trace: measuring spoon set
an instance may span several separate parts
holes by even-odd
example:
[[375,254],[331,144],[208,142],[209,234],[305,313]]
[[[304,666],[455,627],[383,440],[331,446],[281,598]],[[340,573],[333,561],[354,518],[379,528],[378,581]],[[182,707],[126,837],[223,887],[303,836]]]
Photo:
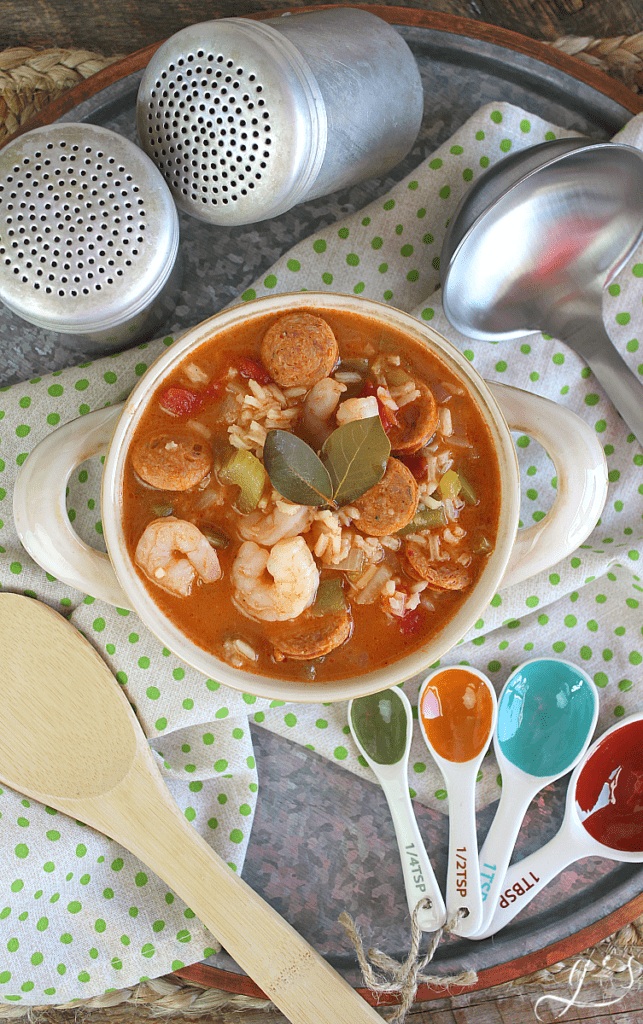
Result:
[[[383,787],[392,815],[400,852],[409,910],[413,911],[422,897],[429,897],[418,913],[418,923],[425,932],[447,925],[454,934],[478,940],[491,936],[511,921],[561,870],[582,857],[597,855],[619,861],[643,862],[643,713],[627,717],[589,746],[598,719],[599,699],[595,685],[586,673],[570,662],[548,658],[531,660],[514,669],[498,699],[488,677],[467,665],[435,669],[422,683],[418,697],[418,719],[422,736],[442,774],[449,801],[449,851],[444,901],[417,827],[408,790],[407,769],[413,719],[411,704],[399,687],[349,702],[348,722],[356,744]],[[563,824],[554,839],[524,859],[509,866],[521,823],[534,795],[572,770]],[[482,848],[478,854],[475,818],[475,785],[480,765],[492,740],[502,779],[502,797]]]

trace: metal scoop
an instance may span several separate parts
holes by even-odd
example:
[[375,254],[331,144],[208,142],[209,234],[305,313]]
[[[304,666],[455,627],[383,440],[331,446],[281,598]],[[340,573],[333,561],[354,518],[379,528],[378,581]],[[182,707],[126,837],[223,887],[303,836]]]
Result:
[[452,326],[467,336],[492,341],[519,337],[539,330],[569,344],[585,361],[639,441],[643,444],[643,388],[610,341],[602,320],[602,291],[630,256],[643,234],[643,152],[625,145],[568,139],[544,143],[508,157],[488,170],[465,195],[453,217],[444,240],[441,259],[441,277],[444,311]]

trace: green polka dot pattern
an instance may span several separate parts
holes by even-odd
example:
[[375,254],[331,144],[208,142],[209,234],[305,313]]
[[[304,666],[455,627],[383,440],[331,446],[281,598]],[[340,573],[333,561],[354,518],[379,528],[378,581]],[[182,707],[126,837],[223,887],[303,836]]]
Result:
[[[6,950],[0,977],[0,999],[28,1004],[58,1004],[70,998],[84,998],[170,971],[173,963],[198,961],[218,946],[216,940],[192,915],[178,899],[166,903],[167,888],[130,854],[76,822],[2,787],[0,793],[0,842],[9,864],[0,881],[0,946]],[[96,644],[135,705],[160,768],[188,822],[212,842],[211,807],[218,806],[217,852],[242,869],[256,804],[257,778],[247,720],[248,706],[241,696],[179,663],[129,611],[109,607],[63,585],[31,562],[14,535],[11,516],[6,514],[0,532],[0,581],[14,590],[47,600],[61,611]],[[16,437],[34,444],[60,422],[69,418],[67,398],[80,386],[93,410],[129,391],[144,368],[162,351],[163,342],[148,345],[144,367],[138,350],[83,370],[66,370],[42,381],[42,386],[20,385],[3,394],[0,438],[3,442],[0,501],[3,511],[10,494],[19,460],[7,457],[6,428],[31,416],[30,431],[12,429]],[[88,543],[105,550],[98,522],[102,463],[96,458],[77,468],[68,484],[68,509],[74,526]],[[60,402],[60,414],[52,415],[52,402]]]
[[[244,291],[242,299],[288,291],[336,290],[384,301],[413,314],[448,337],[484,377],[541,393],[573,410],[595,429],[606,454],[610,484],[604,515],[582,548],[547,572],[495,595],[479,620],[445,660],[482,668],[499,690],[513,667],[529,658],[558,655],[582,665],[593,676],[602,698],[598,730],[643,707],[642,666],[643,453],[581,360],[557,340],[539,335],[492,345],[457,336],[444,317],[439,296],[439,259],[446,223],[470,183],[505,154],[544,140],[571,134],[505,103],[485,106],[407,178],[364,209],[300,242]],[[64,613],[101,653],[134,706],[164,777],[187,820],[238,872],[242,868],[256,804],[258,783],[248,722],[257,723],[372,781],[347,732],[345,705],[285,705],[234,692],[182,664],[131,614],[74,591],[34,564],[17,541],[11,510],[13,484],[18,469],[38,441],[67,420],[123,400],[150,364],[174,339],[167,337],[111,357],[3,389],[0,394],[0,585],[39,598]],[[23,1005],[57,1004],[121,988],[206,957],[217,944],[188,909],[130,854],[74,821],[4,788],[0,795],[0,949],[0,1000]],[[612,340],[634,372],[643,376],[639,342],[643,328],[643,253],[640,248],[604,295],[604,318]],[[527,435],[514,435],[522,482],[521,520],[525,527],[541,520],[555,499],[558,483],[547,455]],[[68,515],[83,540],[104,550],[100,512],[100,459],[93,459],[74,470],[67,492]],[[449,812],[441,777],[416,734],[410,757],[416,798],[437,811]],[[476,793],[479,808],[498,798],[500,779],[492,754],[483,761]],[[641,146],[636,119],[619,135],[623,142]],[[408,697],[415,704],[421,676],[404,684]]]

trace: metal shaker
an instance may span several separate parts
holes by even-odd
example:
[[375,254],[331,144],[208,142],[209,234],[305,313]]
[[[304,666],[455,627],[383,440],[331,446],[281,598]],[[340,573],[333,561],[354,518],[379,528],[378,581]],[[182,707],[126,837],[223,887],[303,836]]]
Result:
[[178,216],[168,188],[154,164],[134,143],[107,129],[87,123],[59,123],[26,132],[0,151],[0,299],[14,314],[90,354],[120,350],[153,333],[171,314],[180,285]]
[[245,224],[271,218],[301,203],[390,170],[409,152],[419,132],[423,111],[423,92],[418,67],[407,44],[393,27],[374,15],[360,9],[336,8],[255,21],[237,17],[202,23],[181,30],[164,43],[150,60],[139,87],[136,122],[142,147],[163,174],[178,207],[200,219],[217,224]]

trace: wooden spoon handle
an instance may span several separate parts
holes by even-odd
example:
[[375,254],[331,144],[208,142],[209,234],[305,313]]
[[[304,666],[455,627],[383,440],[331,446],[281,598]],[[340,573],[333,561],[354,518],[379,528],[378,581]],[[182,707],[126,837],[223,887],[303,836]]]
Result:
[[0,688],[2,724],[0,731],[0,780],[38,801],[60,810],[110,836],[144,862],[185,901],[234,958],[294,1024],[381,1024],[381,1017],[290,926],[221,860],[187,821],[168,792],[142,730],[125,695],[96,651],[67,621],[45,605],[17,594],[0,594]]
[[220,858],[186,820],[172,798],[158,772],[146,743],[140,743],[129,774],[109,792],[80,800],[57,801],[59,807],[100,829],[131,851],[169,885],[215,935],[229,953],[294,1024],[381,1024],[381,1017],[303,938]]

